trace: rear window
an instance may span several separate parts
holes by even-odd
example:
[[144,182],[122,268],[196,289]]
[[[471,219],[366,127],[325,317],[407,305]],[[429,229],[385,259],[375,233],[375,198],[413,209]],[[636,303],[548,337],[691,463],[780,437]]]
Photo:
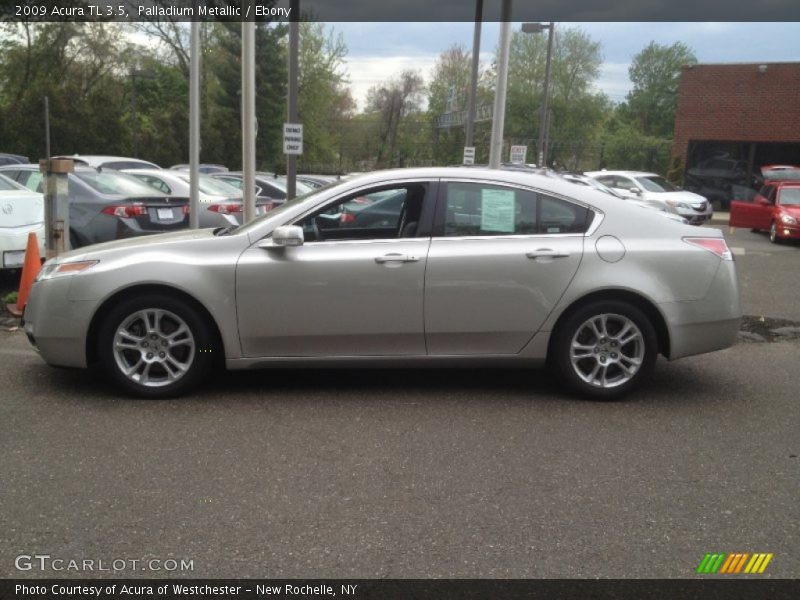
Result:
[[101,194],[131,196],[159,196],[158,192],[146,184],[131,176],[121,173],[102,171],[88,171],[76,170],[74,174],[82,181]]

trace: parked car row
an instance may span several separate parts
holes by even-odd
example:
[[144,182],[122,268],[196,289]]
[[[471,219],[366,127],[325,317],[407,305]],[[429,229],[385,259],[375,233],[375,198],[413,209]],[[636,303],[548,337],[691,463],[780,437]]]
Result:
[[[95,243],[186,228],[189,224],[190,177],[187,165],[176,165],[169,169],[162,169],[153,163],[135,158],[99,155],[60,155],[52,157],[75,161],[75,171],[67,176],[70,202],[70,247],[76,248]],[[16,268],[19,256],[24,250],[28,230],[36,230],[40,245],[44,245],[44,177],[37,164],[28,164],[28,157],[0,153],[0,172],[5,178],[3,193],[5,199],[0,217],[1,248],[9,253],[2,268]],[[222,165],[202,164],[198,183],[201,208],[199,218],[200,228],[239,226],[243,218],[243,175],[239,172],[231,172]],[[285,177],[259,172],[256,178],[256,214],[262,214],[284,203],[287,197]],[[308,194],[314,188],[297,179],[297,195]],[[309,181],[328,183],[328,179],[323,176],[309,175]],[[25,196],[24,189],[32,192]]]

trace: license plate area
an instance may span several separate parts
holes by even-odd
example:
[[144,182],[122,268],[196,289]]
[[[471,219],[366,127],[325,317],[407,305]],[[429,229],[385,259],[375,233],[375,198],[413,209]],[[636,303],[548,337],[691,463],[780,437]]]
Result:
[[172,220],[174,217],[173,208],[158,208],[156,209],[158,220]]
[[19,268],[23,266],[24,262],[25,250],[20,250],[18,251],[7,251],[3,253],[3,266],[6,268]]

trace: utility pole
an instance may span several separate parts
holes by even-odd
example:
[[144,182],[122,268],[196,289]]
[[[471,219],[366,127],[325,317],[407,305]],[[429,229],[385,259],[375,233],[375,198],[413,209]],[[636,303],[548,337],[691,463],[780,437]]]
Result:
[[499,168],[503,146],[503,137],[508,71],[511,22],[511,0],[503,0],[501,11],[501,29],[497,70],[497,79],[494,102],[494,109],[491,136],[489,168]]
[[[298,124],[297,98],[298,90],[298,75],[299,63],[298,59],[299,49],[299,0],[290,0],[290,13],[293,19],[290,23],[289,36],[288,88],[288,101],[287,122],[291,124]],[[287,198],[292,200],[296,195],[297,154],[287,154]]]
[[549,102],[549,92],[551,76],[551,70],[552,56],[554,37],[554,22],[549,22],[548,45],[546,59],[546,67],[544,88],[543,111],[543,133],[540,137],[541,142],[540,155],[540,167],[547,167],[547,157],[549,142],[550,119]]
[[256,136],[255,97],[255,21],[244,21],[242,27],[242,149],[244,208],[244,224],[254,220],[256,211],[255,190],[255,140]]
[[199,213],[200,209],[199,196],[199,166],[200,144],[200,53],[199,22],[193,20],[191,24],[190,57],[190,113],[189,117],[190,125],[189,155],[190,173],[190,228],[195,229],[199,228]]
[[474,124],[476,109],[476,101],[479,61],[482,15],[483,0],[476,0],[476,7],[473,40],[471,80],[468,97],[468,101],[467,116],[465,134],[465,146],[469,147],[473,147],[474,129]]

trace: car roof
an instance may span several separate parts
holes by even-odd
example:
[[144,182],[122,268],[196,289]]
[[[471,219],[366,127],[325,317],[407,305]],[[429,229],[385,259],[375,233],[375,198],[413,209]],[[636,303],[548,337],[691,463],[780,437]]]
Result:
[[122,161],[147,165],[157,168],[160,168],[154,163],[141,159],[121,156],[101,155],[83,155],[76,154],[72,155],[62,155],[54,156],[51,158],[70,159],[77,162],[81,162],[93,167],[98,167],[108,162],[117,162]]
[[631,170],[602,170],[598,171],[588,171],[584,173],[588,176],[593,177],[605,175],[615,175],[638,176],[659,176],[657,173],[641,171]]

